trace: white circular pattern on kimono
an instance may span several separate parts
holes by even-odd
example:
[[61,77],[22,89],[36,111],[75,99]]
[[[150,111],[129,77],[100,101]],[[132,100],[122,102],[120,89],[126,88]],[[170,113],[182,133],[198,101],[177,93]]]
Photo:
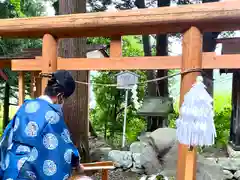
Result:
[[8,178],[5,180],[14,180],[12,178]]
[[65,151],[64,155],[64,159],[66,163],[70,164],[72,159],[72,152],[74,152],[70,149],[69,149]]
[[69,178],[69,174],[66,174],[63,178],[63,180],[67,180]]
[[71,143],[72,141],[71,140],[69,131],[67,129],[63,129],[65,130],[61,133],[61,136],[66,143]]
[[36,122],[32,121],[28,122],[28,123],[25,129],[25,134],[30,137],[36,137],[38,132],[39,128]]
[[28,157],[24,157],[20,159],[19,158],[17,165],[18,170],[20,170],[25,162],[27,161]]
[[51,160],[45,160],[43,164],[43,172],[46,176],[50,176],[54,175],[57,171],[57,167],[55,163]]
[[12,130],[16,131],[17,130],[19,126],[20,120],[17,116],[15,120],[14,129]]
[[60,118],[60,116],[54,111],[48,111],[45,115],[45,117],[46,121],[50,123],[51,124],[55,124],[59,122]]
[[29,147],[27,147],[29,146],[19,145],[16,150],[16,153],[21,153],[30,152],[31,151]]
[[50,150],[54,150],[58,145],[58,141],[57,137],[53,134],[51,133],[46,134],[43,138],[43,144],[46,148]]
[[35,173],[31,171],[26,171],[26,172],[28,176],[29,177],[31,177],[29,178],[33,180],[37,179]]
[[33,113],[37,112],[40,107],[40,104],[38,102],[34,101],[31,101],[33,102],[28,102],[30,103],[26,104],[25,108],[25,112],[28,113]]
[[33,147],[28,159],[28,161],[32,162],[36,160],[38,156],[38,150],[34,147]]

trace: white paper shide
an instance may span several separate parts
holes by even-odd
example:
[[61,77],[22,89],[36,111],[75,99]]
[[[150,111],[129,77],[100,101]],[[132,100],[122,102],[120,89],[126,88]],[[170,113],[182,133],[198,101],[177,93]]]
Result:
[[180,109],[180,113],[179,117],[176,122],[177,128],[177,136],[178,140],[181,144],[185,144],[191,146],[209,146],[213,145],[216,135],[216,131],[214,123],[214,113],[212,104],[213,100],[212,98],[206,90],[206,86],[203,83],[203,78],[198,75],[196,83],[192,87],[189,92],[185,94],[183,103]]

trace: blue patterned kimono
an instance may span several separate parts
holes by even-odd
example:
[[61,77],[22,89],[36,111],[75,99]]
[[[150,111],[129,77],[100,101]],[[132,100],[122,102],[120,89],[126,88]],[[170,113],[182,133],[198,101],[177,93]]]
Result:
[[74,146],[70,138],[70,135],[63,118],[63,113],[60,105],[53,104],[41,98],[38,98],[33,100],[27,100],[20,108],[5,130],[0,143],[1,162],[0,163],[1,170],[0,179],[5,180],[21,180],[25,179],[40,180],[67,180],[70,175],[72,167],[79,165],[79,160],[80,158],[77,150]]

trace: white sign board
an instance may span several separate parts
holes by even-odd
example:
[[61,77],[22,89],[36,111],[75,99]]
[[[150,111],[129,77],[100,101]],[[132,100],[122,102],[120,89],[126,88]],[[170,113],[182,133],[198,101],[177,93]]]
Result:
[[140,77],[136,74],[132,72],[126,71],[127,72],[122,72],[118,74],[117,75],[117,88],[120,89],[131,89],[134,85],[138,83],[138,77]]

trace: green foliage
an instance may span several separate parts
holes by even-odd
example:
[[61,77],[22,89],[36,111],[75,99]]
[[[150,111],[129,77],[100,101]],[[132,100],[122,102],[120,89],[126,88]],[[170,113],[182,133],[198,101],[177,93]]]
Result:
[[216,144],[217,147],[221,147],[225,146],[228,142],[229,138],[230,126],[231,110],[231,97],[230,95],[226,95],[226,93],[221,93],[223,94],[216,94],[214,98],[215,117],[214,119],[215,121],[215,125],[217,133]]
[[21,5],[22,1],[20,0],[10,0],[10,2],[13,6],[19,18],[20,17],[24,17],[25,16],[21,9],[22,6]]
[[[101,86],[97,85],[93,87],[96,98],[96,108],[91,111],[91,119],[94,127],[98,134],[102,134],[106,139],[108,139],[114,143],[114,145],[119,145],[122,132],[123,118],[124,112],[125,90],[120,90],[115,87]],[[131,97],[131,91],[128,98],[127,126],[126,133],[128,142],[136,141],[137,135],[145,128],[145,123],[143,119],[137,115],[137,111],[134,107]],[[134,42],[131,41],[135,38],[131,37],[123,37],[123,56],[142,56],[143,54],[142,50],[138,47],[134,46]],[[93,79],[93,83],[106,84],[116,84],[116,75],[120,71],[104,71],[98,73]],[[145,89],[145,85],[138,87],[138,94],[139,100],[143,100]],[[109,44],[109,39],[104,40],[100,38],[90,39],[88,43],[100,43],[98,42]],[[143,82],[146,78],[145,73],[140,71],[134,71],[141,76],[139,82]]]
[[[2,3],[0,3],[0,7],[1,9],[0,14],[1,18],[11,18],[15,17],[32,16],[41,15],[43,10],[43,7],[41,2],[37,0],[36,1],[28,0],[7,0]],[[14,57],[19,56],[22,49],[29,48],[40,48],[41,46],[41,40],[29,39],[18,39],[0,38],[0,56],[3,57]],[[11,86],[11,94],[10,94],[12,98],[15,97],[17,98],[15,94],[16,94],[18,81],[17,77],[18,77],[17,73],[10,70],[11,69],[5,68],[4,71],[8,76],[9,78],[9,83]],[[26,79],[26,83],[28,92],[29,92],[30,86],[30,78],[29,74],[27,74]],[[3,92],[4,88],[0,88],[0,93],[3,94]],[[3,80],[4,79],[0,78],[0,84],[3,84]]]

